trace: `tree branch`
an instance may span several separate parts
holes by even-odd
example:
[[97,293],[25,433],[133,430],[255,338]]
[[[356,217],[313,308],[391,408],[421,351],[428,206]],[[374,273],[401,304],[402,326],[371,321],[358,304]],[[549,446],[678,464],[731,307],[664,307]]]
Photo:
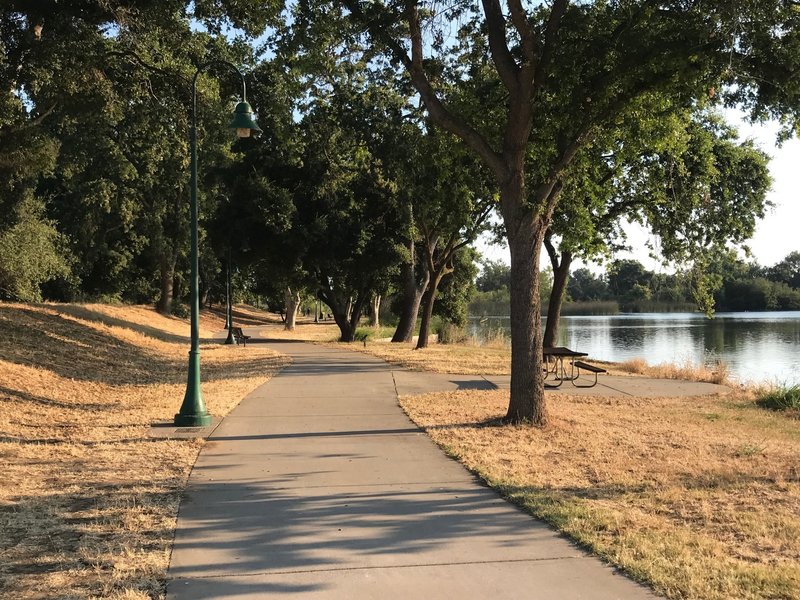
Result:
[[514,98],[519,94],[519,83],[518,79],[519,69],[507,45],[505,18],[499,0],[482,0],[483,7],[487,25],[489,45],[492,58],[502,82]]
[[544,43],[537,63],[535,67],[535,74],[534,78],[536,90],[543,85],[547,69],[551,60],[556,42],[557,35],[560,28],[562,18],[569,4],[569,0],[555,0],[545,30]]
[[559,267],[558,253],[554,246],[552,242],[552,231],[548,228],[545,234],[544,241],[544,245],[547,251],[552,268],[555,273]]
[[537,72],[537,56],[539,48],[535,33],[528,19],[527,13],[523,7],[520,0],[507,0],[513,24],[521,39],[523,62],[518,74],[519,87],[523,98],[526,102],[531,100],[534,89],[534,83]]
[[343,0],[343,3],[351,13],[367,30],[373,39],[380,41],[407,70],[432,120],[444,129],[462,139],[469,147],[475,151],[500,180],[507,178],[508,171],[502,158],[479,132],[463,120],[448,110],[439,99],[424,70],[422,38],[419,20],[418,3],[412,0],[406,0],[406,16],[409,25],[412,54],[411,58],[399,42],[387,35],[384,29],[368,18],[361,9],[357,0]]

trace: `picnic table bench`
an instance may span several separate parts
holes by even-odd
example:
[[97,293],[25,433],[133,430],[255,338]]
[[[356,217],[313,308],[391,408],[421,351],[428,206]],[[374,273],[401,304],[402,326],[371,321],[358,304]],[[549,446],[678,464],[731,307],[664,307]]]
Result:
[[[587,388],[594,387],[598,382],[598,373],[607,373],[606,369],[581,361],[575,359],[572,363],[573,368],[577,370],[572,381],[573,385],[580,388]],[[575,383],[580,376],[580,370],[582,369],[594,374],[594,380],[591,384],[585,385],[580,385]]]
[[237,345],[240,344],[246,347],[246,341],[252,337],[244,334],[241,327],[232,327],[231,330],[235,340],[236,340]]
[[[598,374],[606,372],[603,368],[595,366],[577,359],[587,356],[587,353],[575,351],[565,347],[545,347],[543,350],[543,357],[545,361],[545,381],[551,374],[558,383],[549,383],[545,382],[545,388],[552,389],[559,387],[565,380],[569,380],[575,387],[582,388],[587,388],[594,387],[598,382]],[[581,369],[594,374],[594,381],[587,385],[576,383],[580,376]],[[571,358],[571,373],[567,376],[564,364],[564,358]],[[552,361],[552,368],[547,364]]]

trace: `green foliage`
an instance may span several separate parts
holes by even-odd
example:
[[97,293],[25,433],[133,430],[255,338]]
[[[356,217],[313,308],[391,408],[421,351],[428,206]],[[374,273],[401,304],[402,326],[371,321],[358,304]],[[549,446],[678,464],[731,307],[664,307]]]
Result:
[[468,340],[468,336],[463,325],[458,324],[442,320],[438,323],[434,329],[438,337],[438,342],[441,344],[461,344]]
[[596,301],[602,300],[608,298],[610,294],[609,285],[603,277],[596,276],[593,272],[586,268],[580,268],[571,273],[567,288],[567,292],[570,299],[575,302]]
[[782,282],[794,289],[800,289],[800,252],[794,250],[781,261],[772,267],[767,272],[767,276],[771,281]]
[[41,284],[58,276],[65,277],[69,275],[69,265],[63,254],[63,238],[56,230],[52,221],[44,218],[44,204],[29,196],[15,207],[13,224],[0,232],[0,298],[32,302],[41,300]]
[[510,266],[501,261],[493,261],[490,260],[482,262],[481,272],[476,281],[476,287],[479,292],[490,292],[500,290],[508,290],[510,286]]
[[459,327],[463,327],[467,321],[469,304],[475,292],[474,280],[477,273],[477,267],[474,261],[476,252],[468,247],[464,247],[457,251],[454,257],[453,264],[454,272],[445,278],[440,286],[440,291],[434,309],[434,314],[442,317],[445,322],[453,324]]
[[779,411],[789,411],[800,416],[800,385],[794,385],[790,386],[782,385],[772,387],[757,400],[758,405],[768,409]]

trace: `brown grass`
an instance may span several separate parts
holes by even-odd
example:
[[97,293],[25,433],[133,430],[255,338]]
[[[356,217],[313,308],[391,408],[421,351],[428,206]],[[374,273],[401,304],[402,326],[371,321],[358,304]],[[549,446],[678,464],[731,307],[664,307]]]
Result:
[[561,396],[549,403],[552,423],[544,429],[499,424],[507,406],[507,392],[462,391],[401,398],[403,407],[439,444],[511,499],[669,598],[735,599],[800,598],[800,430],[796,421],[756,408],[751,397],[638,399]]
[[503,347],[485,346],[477,346],[469,344],[431,344],[426,348],[417,351],[413,344],[400,344],[376,341],[367,343],[337,344],[344,349],[362,352],[376,356],[390,363],[414,370],[440,373],[502,375],[510,374],[510,351]]
[[[182,320],[164,317],[147,308],[92,305],[0,305],[0,456],[4,468],[0,499],[0,595],[4,598],[161,598],[181,491],[202,443],[197,441],[149,440],[150,423],[171,420],[180,405],[185,387],[188,325]],[[224,416],[244,395],[268,379],[285,361],[267,349],[214,344],[202,345],[203,394],[210,413]],[[206,314],[200,322],[209,329],[222,327],[220,318]],[[210,329],[200,332],[210,338]]]
[[727,364],[721,361],[717,362],[713,368],[688,362],[678,364],[666,363],[655,365],[648,365],[641,357],[616,364],[616,369],[625,373],[637,374],[655,378],[668,379],[674,379],[705,382],[732,386],[731,375]]

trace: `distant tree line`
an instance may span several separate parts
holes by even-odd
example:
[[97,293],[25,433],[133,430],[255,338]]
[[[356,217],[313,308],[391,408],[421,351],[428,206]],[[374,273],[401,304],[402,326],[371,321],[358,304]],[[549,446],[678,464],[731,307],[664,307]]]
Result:
[[[692,270],[669,273],[648,270],[638,261],[630,259],[618,259],[610,262],[604,272],[596,272],[585,267],[576,269],[569,277],[563,314],[602,314],[610,312],[669,312],[699,310],[696,286],[697,275]],[[769,311],[800,310],[800,252],[794,251],[773,266],[767,267],[739,258],[733,251],[724,251],[714,255],[704,267],[712,283],[713,308],[717,311]],[[470,305],[470,314],[507,314],[509,298],[510,268],[502,262],[487,261],[476,281],[477,292]],[[552,274],[544,272],[544,279],[548,281]]]

